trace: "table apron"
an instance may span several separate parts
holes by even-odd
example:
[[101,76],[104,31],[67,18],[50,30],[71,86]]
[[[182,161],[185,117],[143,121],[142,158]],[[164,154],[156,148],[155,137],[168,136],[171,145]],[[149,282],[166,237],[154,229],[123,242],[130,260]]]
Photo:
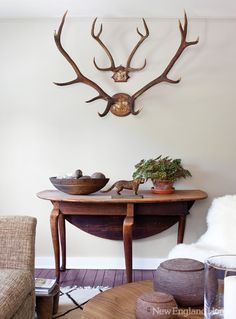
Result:
[[[89,203],[69,202],[59,202],[59,209],[62,214],[69,215],[100,215],[117,216],[115,215],[125,216],[127,213],[127,203]],[[189,212],[189,201],[181,201],[177,202],[152,203],[136,203],[132,204],[134,208],[134,215],[180,215],[187,215]]]
[[105,203],[83,203],[75,202],[77,203],[60,202],[59,206],[60,212],[66,215],[119,215],[126,215],[127,205],[124,203],[119,204]]
[[181,202],[175,202],[155,203],[143,203],[135,204],[134,213],[136,215],[166,215],[170,216],[175,215],[187,215],[189,212],[188,206],[188,202],[184,201],[179,201]]

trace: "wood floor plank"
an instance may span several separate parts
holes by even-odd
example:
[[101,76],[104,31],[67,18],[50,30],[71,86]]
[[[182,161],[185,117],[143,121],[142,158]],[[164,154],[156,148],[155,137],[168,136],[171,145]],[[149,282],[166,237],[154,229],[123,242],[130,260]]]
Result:
[[97,270],[96,269],[92,269],[87,271],[87,275],[85,279],[86,281],[86,286],[90,286],[93,287],[94,285],[95,280],[97,272]]
[[94,287],[101,286],[103,286],[103,281],[105,273],[105,270],[99,270],[101,269],[97,270],[96,278],[95,279],[94,283]]
[[153,271],[151,270],[144,270],[146,271],[142,271],[142,280],[153,280]]
[[60,281],[63,282],[64,282],[64,281],[67,276],[67,269],[66,271],[60,272]]
[[[36,269],[35,272],[35,277],[46,278],[53,278],[55,277],[54,270],[52,269]],[[53,275],[52,276],[52,277],[49,276]]]
[[47,272],[47,277],[52,279],[55,278],[55,270],[54,269],[50,269],[48,273]]
[[82,285],[84,286],[88,286],[88,284],[86,283],[90,282],[90,271],[91,270],[87,269],[83,279],[83,281]]
[[[74,285],[75,285],[79,287],[81,286],[82,287],[84,282],[84,278],[86,274],[87,270],[85,269],[79,269],[81,270],[77,270],[77,274],[74,281]],[[86,286],[86,283],[85,284]]]
[[134,277],[133,280],[136,281],[141,281],[142,279],[142,271],[140,270],[134,270],[133,273],[134,274],[133,277]]
[[124,270],[116,270],[116,272],[114,286],[118,286],[123,284]]
[[72,269],[70,269],[66,271],[66,275],[64,279],[63,277],[62,283],[63,281],[63,286],[73,286],[74,280],[76,275],[76,271]]
[[[115,287],[126,283],[126,274],[125,270],[111,270],[105,269],[107,270],[102,269],[96,270],[98,269],[68,269],[64,272],[60,272],[60,284],[62,287],[67,286],[75,286],[73,285],[82,286],[94,286],[92,287],[102,286]],[[148,280],[153,280],[153,277],[156,270],[133,270],[133,281]],[[39,268],[41,269],[35,269],[35,277],[51,278],[55,278],[55,269],[45,269]]]
[[37,278],[41,278],[42,277],[41,274],[43,270],[44,269],[39,268],[41,269],[35,269],[35,277]]
[[116,270],[107,270],[106,268],[103,281],[103,286],[114,287],[115,278],[116,272]]

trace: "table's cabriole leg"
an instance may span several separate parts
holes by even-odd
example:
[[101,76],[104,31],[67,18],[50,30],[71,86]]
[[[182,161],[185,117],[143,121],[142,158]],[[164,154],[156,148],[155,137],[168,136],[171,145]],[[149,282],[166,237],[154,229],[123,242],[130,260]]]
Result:
[[181,215],[179,218],[178,230],[177,243],[178,244],[183,243],[184,234],[185,230],[186,219],[186,215]]
[[128,283],[132,282],[132,229],[134,222],[134,204],[127,204],[127,214],[124,220],[123,225],[123,239],[124,245],[125,261],[126,269],[127,281]]
[[195,201],[193,200],[189,200],[186,202],[186,206],[184,212],[185,212],[184,214],[179,216],[178,232],[177,239],[177,244],[183,243],[185,229],[186,221],[186,217],[189,213],[189,212]]
[[66,235],[65,222],[65,218],[63,214],[61,212],[59,215],[59,224],[60,236],[61,252],[62,258],[62,262],[60,270],[63,271],[67,270],[66,269]]
[[59,270],[60,264],[60,257],[59,240],[58,221],[60,212],[59,208],[59,204],[58,202],[54,202],[53,205],[54,207],[51,213],[50,218],[51,232],[53,245],[55,262],[55,269],[57,282],[59,283],[60,277],[60,268]]

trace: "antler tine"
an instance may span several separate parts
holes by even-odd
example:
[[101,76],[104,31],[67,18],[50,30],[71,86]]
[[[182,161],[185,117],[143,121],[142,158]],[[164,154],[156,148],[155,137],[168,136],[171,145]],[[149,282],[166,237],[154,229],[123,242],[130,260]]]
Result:
[[54,84],[61,86],[70,85],[70,84],[79,83],[83,83],[93,88],[97,91],[99,95],[87,102],[91,102],[98,99],[102,99],[108,101],[108,104],[110,104],[111,98],[108,94],[103,91],[101,87],[91,80],[85,77],[81,72],[76,64],[63,47],[61,43],[61,35],[65,20],[67,13],[67,11],[66,11],[59,26],[58,31],[55,31],[54,36],[54,37],[57,47],[61,53],[66,59],[70,64],[74,70],[77,76],[74,80],[68,82],[62,83],[58,83],[54,82]]
[[[109,113],[107,112],[109,112],[112,105],[112,99],[109,99],[107,104],[106,108],[103,113],[99,113],[98,111],[98,115],[101,117],[103,117]],[[86,103],[89,103],[94,101],[100,98],[99,97],[98,95],[97,97],[95,97],[90,100],[86,101]]]
[[62,54],[71,65],[75,72],[77,76],[77,78],[74,80],[68,82],[62,83],[52,82],[55,84],[60,86],[69,85],[78,82],[78,77],[82,77],[84,77],[83,76],[76,64],[66,51],[64,49],[61,44],[61,34],[65,21],[66,16],[68,12],[67,10],[63,16],[62,20],[58,29],[58,31],[55,30],[54,33],[54,37],[57,47]]
[[143,107],[139,108],[136,112],[134,109],[134,104],[131,104],[131,114],[133,115],[137,115],[141,112],[142,108]]
[[186,12],[184,10],[184,27],[183,27],[181,22],[179,19],[179,27],[181,34],[181,38],[183,43],[186,47],[188,46],[197,44],[199,41],[199,37],[194,41],[189,42],[187,41],[186,40],[187,33],[188,27],[188,21]]
[[113,102],[111,101],[113,100],[109,100],[107,104],[106,108],[103,113],[98,112],[98,115],[101,117],[105,117],[103,116],[107,115],[111,108]]
[[147,90],[153,86],[162,82],[168,82],[174,84],[179,83],[181,79],[175,80],[169,79],[167,76],[170,71],[184,50],[188,46],[197,44],[199,40],[199,38],[197,38],[197,40],[189,42],[186,41],[188,22],[186,12],[184,15],[184,26],[182,26],[182,24],[179,20],[179,27],[181,35],[181,41],[179,46],[174,56],[169,63],[161,75],[147,84],[133,95],[132,98],[133,101]]
[[107,68],[102,68],[98,66],[96,62],[95,57],[93,58],[93,62],[95,66],[98,70],[105,71],[114,71],[115,67],[115,63],[113,58],[110,52],[103,42],[101,41],[100,36],[102,32],[102,25],[101,23],[99,31],[96,35],[95,32],[95,26],[97,19],[98,18],[95,18],[92,25],[91,32],[92,37],[96,40],[105,51],[111,63],[111,66]]
[[143,69],[146,65],[146,58],[143,65],[143,66],[139,68],[131,68],[130,65],[132,59],[138,48],[142,43],[149,35],[149,30],[147,26],[146,22],[144,18],[142,18],[146,34],[142,34],[139,30],[137,26],[136,30],[138,34],[139,34],[141,38],[136,45],[132,51],[127,61],[126,69],[128,69],[128,71],[138,71]]
[[199,40],[199,38],[196,39],[198,40],[192,41],[190,42],[186,41],[188,26],[188,21],[186,12],[184,12],[184,27],[182,24],[180,20],[179,21],[179,28],[181,35],[181,42],[177,51],[175,55],[170,62],[163,73],[163,74],[166,78],[166,82],[173,83],[179,83],[181,79],[180,77],[178,80],[172,80],[167,77],[167,75],[171,69],[186,47],[197,44]]

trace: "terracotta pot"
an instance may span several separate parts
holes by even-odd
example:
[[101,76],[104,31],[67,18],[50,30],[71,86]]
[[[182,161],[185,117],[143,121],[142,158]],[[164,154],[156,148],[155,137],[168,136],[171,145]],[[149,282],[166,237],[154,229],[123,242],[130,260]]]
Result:
[[170,194],[174,192],[173,182],[171,182],[167,180],[157,180],[153,179],[152,181],[154,186],[152,189],[153,194],[154,193],[161,194]]

